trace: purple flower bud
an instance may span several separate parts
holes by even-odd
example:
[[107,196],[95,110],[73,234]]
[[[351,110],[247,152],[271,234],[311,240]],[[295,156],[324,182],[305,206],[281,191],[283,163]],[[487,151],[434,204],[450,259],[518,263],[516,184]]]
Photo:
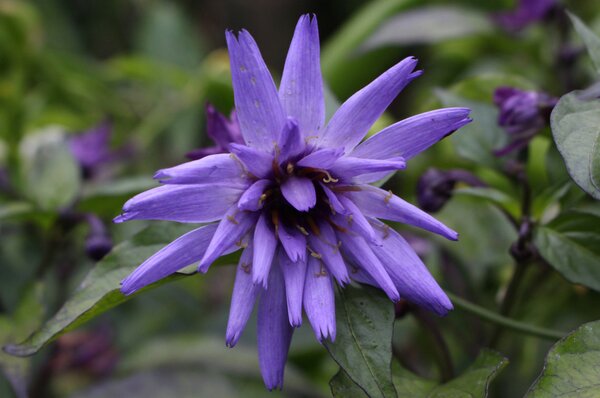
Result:
[[212,104],[207,103],[206,108],[206,128],[207,134],[216,145],[209,147],[196,149],[186,154],[187,157],[193,160],[199,159],[209,155],[228,152],[229,144],[233,143],[244,144],[244,142],[235,111],[231,112],[229,119],[218,111]]
[[417,185],[417,200],[420,208],[428,212],[435,212],[440,210],[452,196],[454,188],[457,182],[462,182],[472,186],[485,186],[485,184],[470,172],[464,170],[456,169],[445,171],[433,168],[429,168],[420,178]]
[[555,8],[557,4],[555,0],[520,0],[519,5],[513,10],[497,14],[493,16],[494,21],[505,30],[509,32],[516,32],[521,30],[530,25],[543,19]]
[[110,237],[106,228],[101,220],[96,216],[92,214],[86,214],[85,218],[90,227],[90,231],[86,239],[85,246],[86,253],[92,260],[98,261],[102,259],[105,255],[111,251],[113,244],[111,237]]
[[541,92],[531,91],[524,91],[509,87],[498,87],[494,94],[494,102],[498,107],[500,112],[498,122],[511,137],[510,143],[506,146],[495,151],[496,156],[503,156],[511,152],[525,147],[537,132],[547,125],[550,112],[557,103],[557,99]]

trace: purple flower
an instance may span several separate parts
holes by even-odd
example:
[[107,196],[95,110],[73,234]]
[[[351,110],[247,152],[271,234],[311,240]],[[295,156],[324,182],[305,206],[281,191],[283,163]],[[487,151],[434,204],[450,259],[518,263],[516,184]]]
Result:
[[207,103],[206,108],[206,128],[208,136],[213,140],[216,145],[206,148],[200,148],[192,151],[185,155],[194,160],[210,155],[229,152],[229,144],[234,143],[243,144],[244,140],[240,128],[235,111],[232,111],[229,120],[215,109],[213,105]]
[[494,15],[494,19],[501,27],[510,32],[516,32],[521,30],[531,24],[542,20],[557,4],[555,0],[520,0],[516,9]]
[[557,99],[541,92],[531,91],[524,91],[509,87],[498,87],[494,93],[494,103],[498,106],[500,111],[498,122],[511,137],[510,143],[506,146],[493,152],[498,156],[503,156],[513,151],[524,148],[538,131],[545,127],[548,122],[549,116],[553,108],[557,104]]
[[456,169],[445,171],[434,168],[429,168],[420,178],[417,185],[417,202],[422,209],[429,212],[435,212],[440,210],[452,196],[454,188],[457,182],[463,182],[472,186],[484,186],[485,184],[474,175],[466,170]]
[[416,226],[456,241],[458,234],[421,210],[389,192],[368,184],[402,168],[412,157],[469,122],[469,108],[451,108],[432,111],[393,124],[361,143],[368,130],[405,86],[422,72],[414,70],[417,62],[414,58],[404,59],[347,100],[325,126],[325,105],[320,67],[317,19],[305,15],[300,18],[287,57],[278,91],[253,39],[245,29],[237,35],[228,31],[226,36],[230,57],[236,110],[245,144],[230,144],[230,154],[217,154],[160,171],[155,175],[164,185],[142,193],[127,202],[116,222],[138,219],[147,219],[208,224],[183,235],[148,259],[122,282],[121,292],[130,294],[198,260],[198,270],[204,274],[218,257],[242,248],[233,291],[226,340],[228,347],[236,344],[258,299],[258,350],[260,367],[267,389],[282,387],[284,369],[293,329],[301,325],[304,311],[318,339],[336,339],[334,284],[344,286],[353,280],[379,287],[395,302],[404,298],[444,316],[453,305],[403,237],[378,219],[386,219]]

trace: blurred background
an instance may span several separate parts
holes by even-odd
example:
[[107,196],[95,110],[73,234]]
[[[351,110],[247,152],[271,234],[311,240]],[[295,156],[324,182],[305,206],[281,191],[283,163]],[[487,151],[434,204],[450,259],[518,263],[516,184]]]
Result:
[[[205,129],[205,108],[207,101],[227,115],[234,106],[223,31],[245,28],[254,36],[277,82],[296,21],[303,12],[318,15],[324,76],[329,87],[328,111],[403,57],[415,55],[426,73],[406,89],[377,124],[379,128],[410,115],[438,107],[459,105],[464,98],[478,104],[474,127],[489,132],[480,143],[444,140],[388,182],[386,187],[415,204],[417,180],[427,168],[464,168],[510,192],[510,181],[492,170],[498,158],[481,159],[477,146],[490,150],[500,146],[505,138],[496,123],[497,111],[492,103],[492,91],[501,84],[540,90],[556,96],[591,83],[590,63],[580,61],[581,47],[564,18],[548,15],[517,29],[504,26],[494,17],[518,7],[514,0],[393,1],[332,0],[180,1],[152,0],[0,0],[0,343],[20,342],[43,320],[54,314],[87,274],[112,246],[123,242],[149,224],[138,221],[114,226],[111,222],[127,198],[152,186],[153,171],[186,161],[186,152],[212,144]],[[147,292],[64,335],[30,359],[15,359],[0,353],[0,397],[77,397],[127,396],[132,397],[260,397],[266,395],[257,365],[254,323],[251,319],[239,345],[228,350],[223,342],[235,267],[215,267],[206,275],[188,278]],[[436,216],[461,233],[460,243],[449,243],[407,229],[406,234],[444,288],[484,305],[494,306],[512,268],[508,250],[517,235],[498,209],[467,195],[457,195]],[[583,288],[574,288],[557,275],[545,275],[537,286],[543,292],[521,303],[518,314],[533,321],[566,329],[595,318],[600,299]],[[284,389],[269,396],[309,397],[330,396],[328,382],[338,369],[306,324],[294,334]],[[491,390],[494,396],[520,396],[539,373],[550,342],[532,338],[504,339],[495,348],[512,359]],[[405,367],[423,376],[436,379],[440,374],[430,336],[400,309],[395,329],[394,353]],[[485,344],[489,326],[458,310],[443,320],[430,316],[447,341],[457,372],[466,367]],[[600,2],[576,0],[561,3],[600,32]],[[100,129],[100,136],[89,140],[78,153],[76,138]],[[564,177],[564,166],[557,162],[555,176]],[[549,146],[547,130],[537,144]],[[482,221],[494,227],[481,230]],[[552,294],[552,309],[545,301]]]

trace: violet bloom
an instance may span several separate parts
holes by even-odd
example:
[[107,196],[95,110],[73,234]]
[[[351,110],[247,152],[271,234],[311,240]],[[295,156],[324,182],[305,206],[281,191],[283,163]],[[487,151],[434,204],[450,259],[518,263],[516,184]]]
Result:
[[493,152],[498,156],[503,156],[509,153],[526,147],[535,134],[547,125],[551,111],[557,103],[557,99],[541,92],[531,91],[525,91],[509,87],[499,87],[494,93],[494,102],[500,110],[498,122],[505,130],[510,135],[511,139],[508,145]]
[[417,185],[417,202],[422,209],[429,212],[435,212],[440,210],[452,196],[455,186],[459,181],[471,186],[481,187],[486,185],[473,174],[468,171],[459,169],[453,169],[445,171],[434,168],[429,168],[420,178]]
[[213,141],[215,145],[211,147],[195,149],[185,155],[192,160],[200,159],[206,156],[221,153],[228,153],[230,143],[244,144],[244,140],[240,128],[235,111],[231,112],[229,119],[215,109],[216,108],[210,103],[206,105],[206,128],[207,134]]
[[318,339],[336,339],[334,284],[344,286],[353,280],[380,287],[394,303],[402,297],[444,316],[452,307],[451,302],[402,236],[377,219],[386,219],[413,225],[456,241],[458,234],[421,210],[389,192],[368,184],[393,171],[404,168],[407,161],[436,142],[469,122],[469,108],[451,108],[432,111],[396,123],[361,143],[368,130],[405,86],[422,72],[414,71],[417,61],[413,58],[404,59],[347,100],[325,126],[325,105],[320,67],[317,19],[306,15],[300,18],[293,37],[278,91],[251,35],[243,29],[237,36],[228,30],[226,36],[230,57],[236,110],[245,144],[230,144],[230,154],[218,154],[159,171],[155,176],[165,185],[142,193],[127,202],[116,222],[138,219],[167,220],[190,223],[209,223],[182,236],[148,259],[122,282],[121,292],[128,295],[192,263],[199,261],[198,271],[205,273],[218,257],[242,248],[234,286],[225,343],[231,347],[237,343],[254,306],[258,299],[258,351],[260,367],[267,389],[282,387],[284,369],[293,329],[301,325],[303,309]]
[[93,176],[97,172],[99,167],[113,160],[115,156],[110,147],[110,140],[112,133],[112,127],[110,123],[106,121],[82,133],[73,136],[69,138],[69,144],[71,152],[83,170],[83,174],[87,177]]
[[501,13],[494,15],[494,19],[498,25],[499,25],[507,31],[512,32],[520,31],[531,24],[539,21],[546,17],[549,13],[557,4],[555,0],[520,0],[518,6],[514,10]]

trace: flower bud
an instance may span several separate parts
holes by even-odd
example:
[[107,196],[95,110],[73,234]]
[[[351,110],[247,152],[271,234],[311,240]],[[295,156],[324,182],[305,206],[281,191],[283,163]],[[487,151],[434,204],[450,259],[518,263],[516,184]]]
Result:
[[206,130],[207,134],[216,145],[209,147],[196,149],[185,155],[193,160],[202,158],[209,155],[228,152],[229,144],[234,143],[243,144],[244,142],[236,115],[234,110],[231,113],[230,118],[228,118],[216,110],[212,104],[207,103],[206,108]]
[[96,216],[92,214],[87,214],[85,218],[90,227],[90,231],[87,236],[85,244],[85,249],[87,256],[96,261],[101,260],[105,255],[111,251],[113,245],[111,237],[110,237],[106,228],[101,220]]
[[463,182],[472,186],[484,186],[485,184],[470,172],[464,170],[456,169],[445,171],[433,168],[429,168],[420,178],[417,185],[417,200],[420,208],[428,212],[435,212],[440,210],[452,196],[454,188],[457,182]]

